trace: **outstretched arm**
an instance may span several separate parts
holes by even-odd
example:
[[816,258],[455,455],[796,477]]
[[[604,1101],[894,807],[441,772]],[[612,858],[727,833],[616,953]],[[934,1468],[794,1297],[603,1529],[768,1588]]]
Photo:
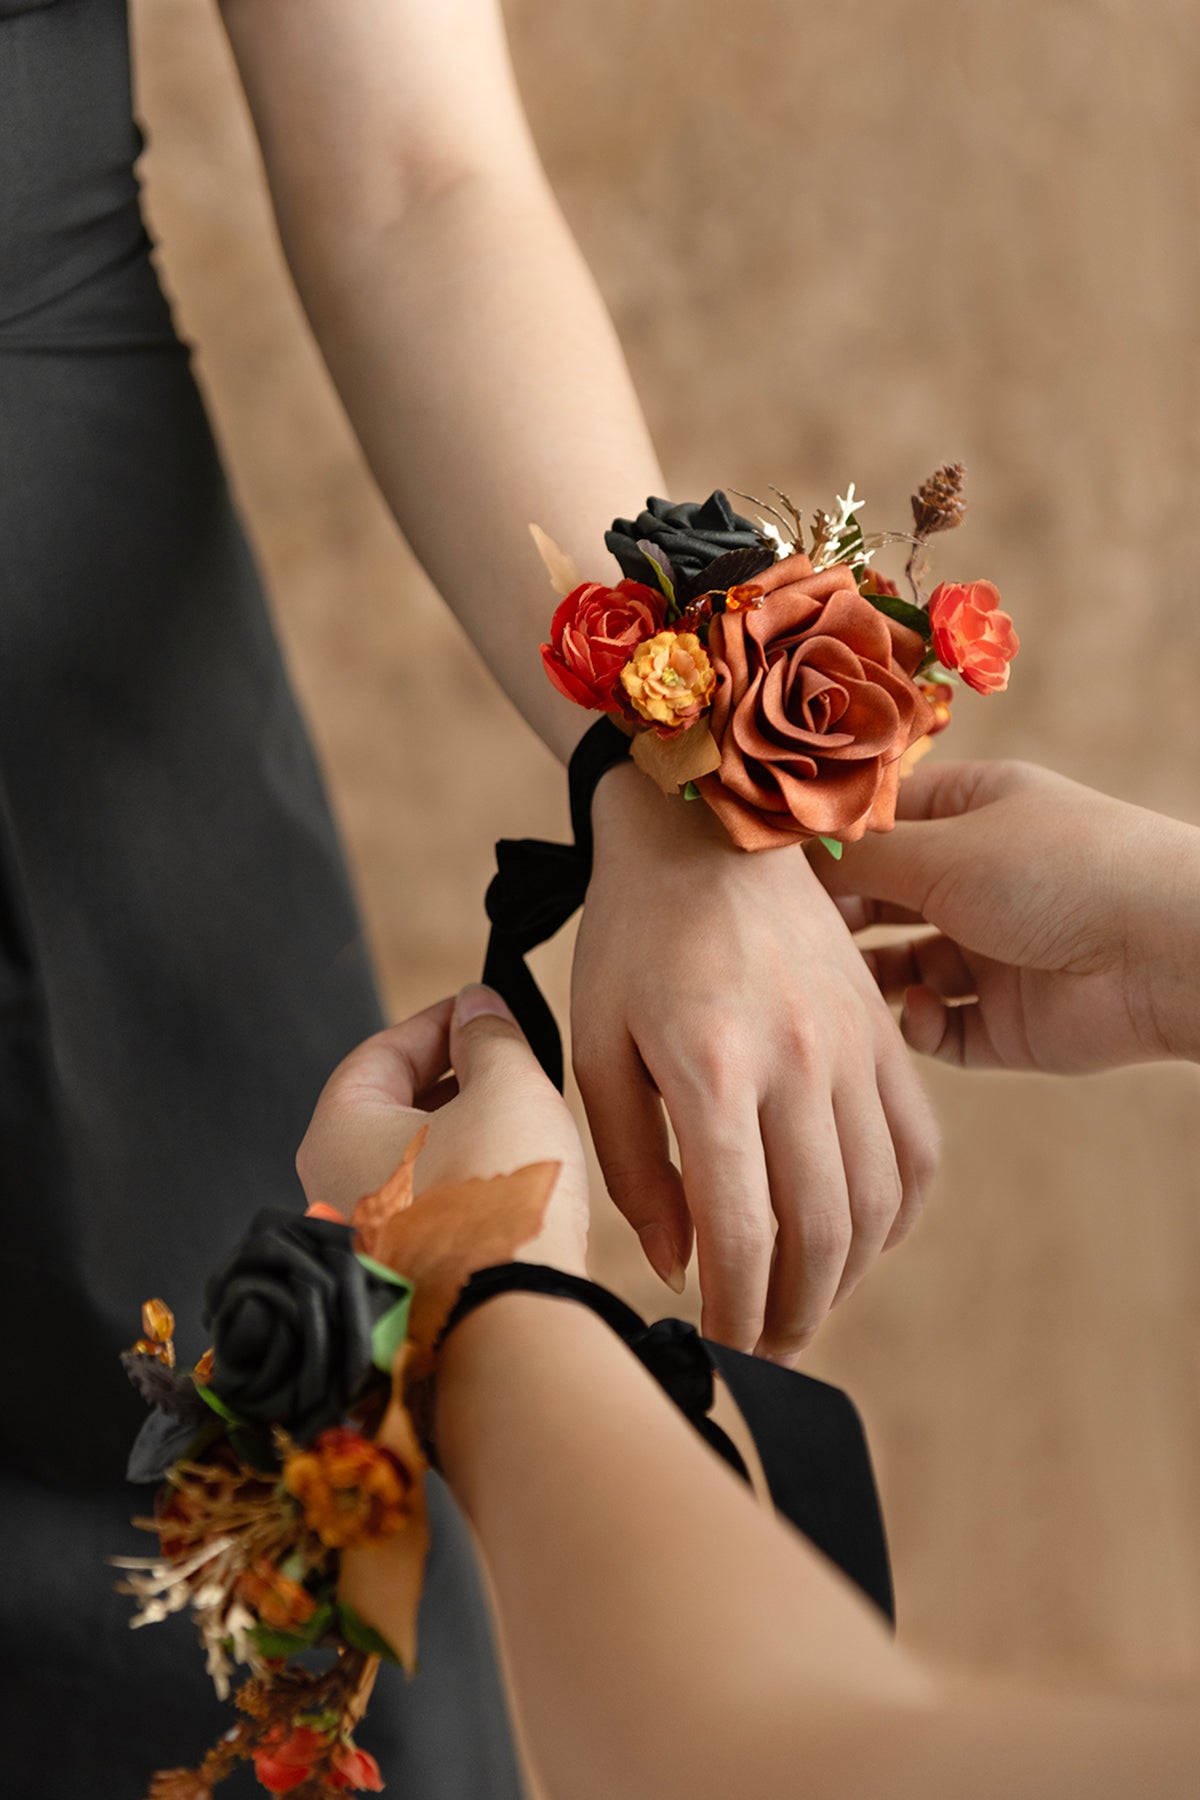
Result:
[[[531,725],[565,758],[589,721],[547,682],[537,653],[554,601],[526,529],[537,520],[593,574],[606,526],[663,485],[614,331],[539,165],[514,86],[496,0],[225,0],[221,6],[259,133],[284,247],[315,333],[382,490],[415,551],[489,666]],[[910,1228],[932,1175],[937,1132],[893,1022],[799,848],[736,854],[704,805],[666,799],[628,765],[606,774],[594,806],[596,857],[573,980],[576,1068],[606,1182],[660,1275],[678,1285],[696,1234],[706,1330],[724,1341],[791,1361],[882,1250]],[[663,1101],[681,1146],[682,1181],[669,1160]]]

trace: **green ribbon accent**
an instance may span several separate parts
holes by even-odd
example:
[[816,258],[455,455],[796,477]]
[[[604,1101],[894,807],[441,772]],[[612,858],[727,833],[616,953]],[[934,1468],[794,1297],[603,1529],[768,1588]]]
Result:
[[355,1253],[361,1265],[376,1276],[403,1290],[395,1304],[376,1321],[372,1328],[372,1362],[382,1374],[390,1375],[396,1353],[405,1340],[414,1288],[411,1281],[365,1254]]

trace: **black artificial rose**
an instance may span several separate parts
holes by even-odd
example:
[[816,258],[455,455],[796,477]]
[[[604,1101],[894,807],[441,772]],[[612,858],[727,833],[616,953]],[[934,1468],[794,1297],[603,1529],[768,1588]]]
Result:
[[637,520],[616,519],[604,539],[626,577],[657,588],[656,572],[637,544],[647,539],[666,553],[682,592],[677,591],[676,598],[683,602],[702,589],[698,577],[716,559],[734,551],[749,552],[744,569],[730,579],[745,581],[774,560],[774,554],[752,522],[734,512],[722,490],[715,490],[704,503],[687,502],[676,504],[652,496]]
[[351,1227],[278,1209],[260,1210],[241,1245],[207,1283],[205,1322],[213,1334],[214,1363],[209,1387],[239,1419],[259,1424],[279,1424],[300,1444],[341,1419],[372,1378],[372,1327],[401,1297],[399,1288],[367,1269],[353,1253]]

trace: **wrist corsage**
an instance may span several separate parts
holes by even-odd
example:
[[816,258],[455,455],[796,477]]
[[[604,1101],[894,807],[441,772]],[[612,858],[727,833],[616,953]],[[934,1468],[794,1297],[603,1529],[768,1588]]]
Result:
[[[1020,643],[995,587],[987,581],[942,584],[925,595],[924,552],[928,538],[959,525],[965,511],[963,466],[939,469],[913,496],[913,531],[863,534],[853,486],[834,512],[817,511],[808,531],[789,497],[772,488],[782,510],[751,498],[763,515],[757,524],[735,513],[721,490],[700,505],[651,499],[636,521],[618,519],[604,537],[624,576],[615,586],[581,579],[576,565],[537,525],[530,528],[561,601],[541,653],[549,679],[572,702],[611,716],[632,738],[632,758],[668,792],[706,800],[738,846],[749,851],[818,838],[838,857],[843,844],[894,826],[898,781],[949,722],[951,701],[960,680],[985,695],[1003,690]],[[871,566],[877,551],[890,543],[907,544],[910,599]]]
[[507,1261],[538,1233],[558,1171],[557,1163],[534,1164],[505,1177],[457,1183],[413,1196],[413,1166],[425,1135],[422,1131],[385,1187],[360,1201],[350,1221],[319,1205],[302,1214],[260,1211],[241,1244],[207,1284],[205,1321],[213,1346],[187,1371],[176,1368],[171,1311],[160,1299],[143,1306],[143,1336],[121,1360],[151,1410],[130,1456],[130,1480],[159,1483],[153,1517],[136,1521],[159,1538],[156,1557],[112,1559],[126,1573],[120,1589],[138,1599],[135,1628],[191,1607],[217,1694],[227,1699],[236,1664],[248,1673],[234,1697],[240,1716],[197,1767],[161,1771],[152,1779],[148,1800],[204,1800],[241,1762],[252,1762],[263,1789],[304,1799],[383,1787],[377,1763],[354,1739],[382,1658],[415,1670],[417,1613],[429,1540],[423,1482],[428,1460],[413,1418],[432,1373],[439,1336],[466,1281],[480,1270]]

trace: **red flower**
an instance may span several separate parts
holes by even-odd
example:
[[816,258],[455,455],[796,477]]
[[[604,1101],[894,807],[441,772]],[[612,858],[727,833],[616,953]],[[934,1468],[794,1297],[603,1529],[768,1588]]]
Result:
[[564,598],[553,615],[551,641],[540,646],[547,675],[560,692],[578,705],[608,713],[621,710],[615,691],[621,671],[639,643],[655,635],[665,624],[665,599],[659,592],[628,578],[612,589],[598,583],[582,583]]
[[256,1774],[261,1785],[271,1793],[287,1793],[309,1779],[316,1764],[326,1752],[329,1744],[329,1734],[304,1726],[296,1727],[286,1738],[282,1727],[277,1726],[268,1734],[264,1744],[253,1752]]
[[351,1743],[341,1743],[333,1753],[329,1785],[336,1791],[357,1790],[382,1791],[384,1785],[379,1767],[374,1757]]
[[1010,663],[1020,647],[1011,617],[999,607],[1000,594],[991,582],[979,581],[968,583],[942,583],[932,594],[928,608],[935,652],[944,666],[957,670],[968,684],[984,695],[1007,689]]

